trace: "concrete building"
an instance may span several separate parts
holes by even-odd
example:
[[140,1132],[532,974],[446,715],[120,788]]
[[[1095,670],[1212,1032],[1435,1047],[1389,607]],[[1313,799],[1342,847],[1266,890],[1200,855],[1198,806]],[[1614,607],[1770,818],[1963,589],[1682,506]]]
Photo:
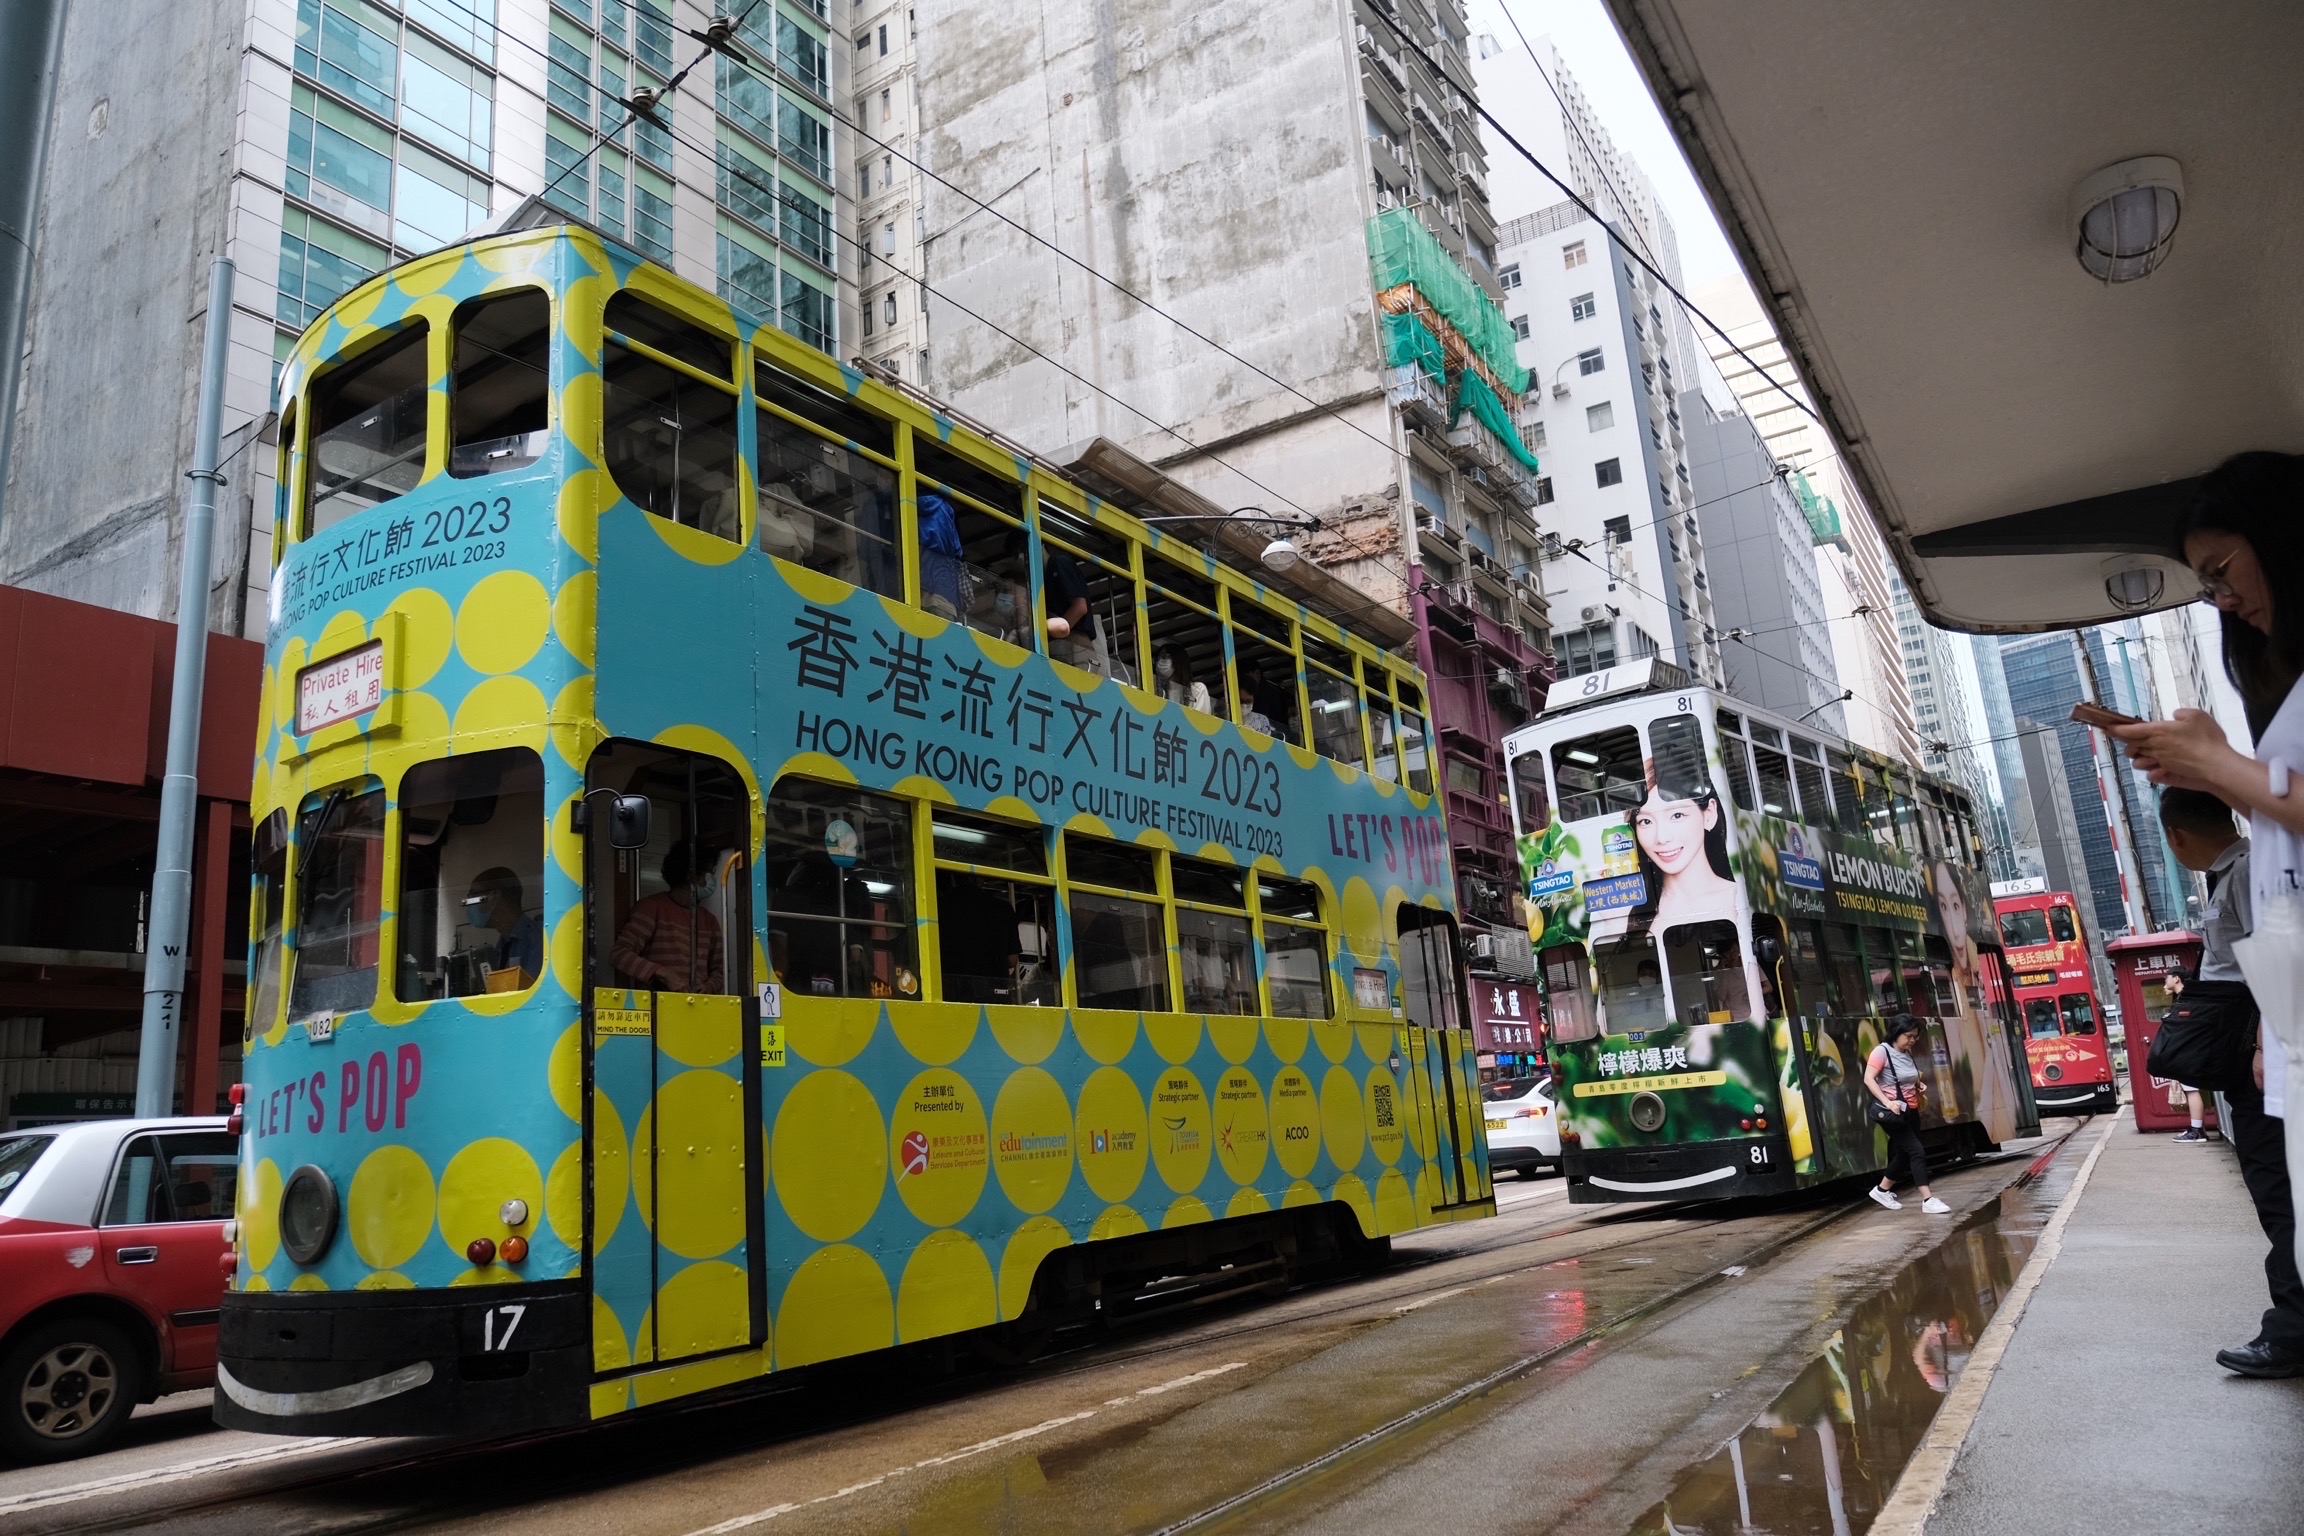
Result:
[[1627,659],[1659,654],[1709,682],[1723,679],[1701,527],[1689,513],[1694,501],[1669,327],[1662,317],[1670,300],[1626,253],[1622,241],[1570,201],[1506,221],[1500,236],[1499,261],[1519,357],[1531,377],[1523,437],[1545,457],[1542,583],[1554,621],[1553,646],[1563,677],[1579,676]]
[[1849,735],[1881,752],[1919,763],[1922,749],[1904,669],[1889,580],[1894,570],[1873,518],[1844,471],[1829,435],[1810,413],[1814,407],[1762,308],[1741,278],[1706,285],[1690,297],[1752,361],[1707,329],[1697,337],[1778,461],[1798,468],[1841,523],[1842,539],[1819,550],[1820,571],[1839,678],[1855,694],[1848,711]]
[[130,7],[82,4],[70,10],[57,93],[5,526],[0,528],[0,580],[145,615],[172,616],[209,261],[222,253],[238,265],[225,422],[228,477],[209,601],[211,627],[253,635],[262,629],[268,575],[275,364],[321,308],[372,272],[506,215],[535,194],[828,350],[856,333],[855,260],[839,243],[856,219],[833,167],[852,158],[832,104],[849,99],[844,0],[763,0],[738,37],[746,63],[715,53],[696,65],[645,122],[622,126],[632,91],[661,87],[696,56],[713,10],[692,0],[176,0]]
[[1810,523],[1787,470],[1781,474],[1752,422],[1739,410],[1718,411],[1693,387],[1679,398],[1693,480],[1696,520],[1703,533],[1726,687],[1738,696],[1844,737],[1846,709],[1834,665],[1815,550],[1838,530]]
[[852,349],[887,375],[925,386],[929,363],[928,294],[920,281],[927,232],[917,151],[920,123],[917,90],[917,25],[915,0],[852,0],[853,193],[856,203],[860,327]]
[[[1925,770],[1956,782],[1967,793],[1989,833],[2001,795],[1985,739],[1993,733],[1979,726],[1955,651],[1955,637],[1926,623],[1900,576],[1891,575],[1891,592]],[[2005,840],[1987,837],[1988,870],[1993,880],[2015,878],[2013,852]]]
[[1528,975],[1517,863],[1502,802],[1501,736],[1540,705],[1552,669],[1539,648],[1551,628],[1534,569],[1536,474],[1519,432],[1523,380],[1502,308],[1480,137],[1450,79],[1469,79],[1460,0],[1281,0],[1229,9],[1147,0],[1119,16],[1109,7],[1044,7],[1027,14],[991,0],[921,6],[916,61],[932,345],[929,383],[956,408],[1020,441],[1075,445],[1058,459],[1079,464],[1100,438],[1119,445],[1216,506],[1320,517],[1307,553],[1382,607],[1413,619],[1415,652],[1430,679],[1464,912]]

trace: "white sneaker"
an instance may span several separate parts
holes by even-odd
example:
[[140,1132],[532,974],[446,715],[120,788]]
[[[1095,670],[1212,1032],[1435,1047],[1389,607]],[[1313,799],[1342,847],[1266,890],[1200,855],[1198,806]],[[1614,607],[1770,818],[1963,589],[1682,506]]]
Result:
[[1886,1209],[1895,1210],[1902,1208],[1901,1202],[1888,1190],[1875,1186],[1869,1192],[1870,1198]]
[[1948,1214],[1951,1208],[1940,1199],[1932,1196],[1923,1202],[1921,1208],[1924,1213],[1935,1215]]

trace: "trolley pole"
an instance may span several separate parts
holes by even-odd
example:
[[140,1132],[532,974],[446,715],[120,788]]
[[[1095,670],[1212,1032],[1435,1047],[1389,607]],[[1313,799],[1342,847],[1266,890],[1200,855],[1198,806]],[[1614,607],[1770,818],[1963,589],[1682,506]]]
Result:
[[18,387],[32,279],[33,254],[54,93],[61,55],[67,0],[5,0],[0,5],[0,506],[4,508]]
[[192,488],[184,524],[170,718],[150,916],[135,1111],[141,1119],[173,1114],[178,1033],[185,979],[206,647],[208,595],[221,432],[235,270],[231,260],[220,257],[212,264],[193,455]]

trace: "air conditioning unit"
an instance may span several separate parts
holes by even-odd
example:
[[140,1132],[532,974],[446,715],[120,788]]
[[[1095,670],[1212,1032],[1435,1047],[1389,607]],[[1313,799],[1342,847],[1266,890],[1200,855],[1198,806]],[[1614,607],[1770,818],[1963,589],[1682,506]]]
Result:
[[1584,605],[1580,610],[1580,617],[1582,622],[1587,625],[1598,623],[1605,617],[1607,611],[1605,605],[1599,604]]
[[1474,934],[1469,937],[1470,958],[1476,961],[1491,961],[1494,956],[1494,936],[1489,933],[1484,932]]

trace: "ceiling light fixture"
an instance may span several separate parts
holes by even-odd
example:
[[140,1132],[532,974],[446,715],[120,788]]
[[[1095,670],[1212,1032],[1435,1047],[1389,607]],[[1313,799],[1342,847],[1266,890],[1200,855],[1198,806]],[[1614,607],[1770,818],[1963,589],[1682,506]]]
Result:
[[2167,257],[2181,216],[2183,187],[2179,162],[2165,156],[2145,156],[2122,161],[2086,177],[2073,196],[2072,215],[2078,231],[2075,254],[2089,274],[2108,285],[2149,277]]

